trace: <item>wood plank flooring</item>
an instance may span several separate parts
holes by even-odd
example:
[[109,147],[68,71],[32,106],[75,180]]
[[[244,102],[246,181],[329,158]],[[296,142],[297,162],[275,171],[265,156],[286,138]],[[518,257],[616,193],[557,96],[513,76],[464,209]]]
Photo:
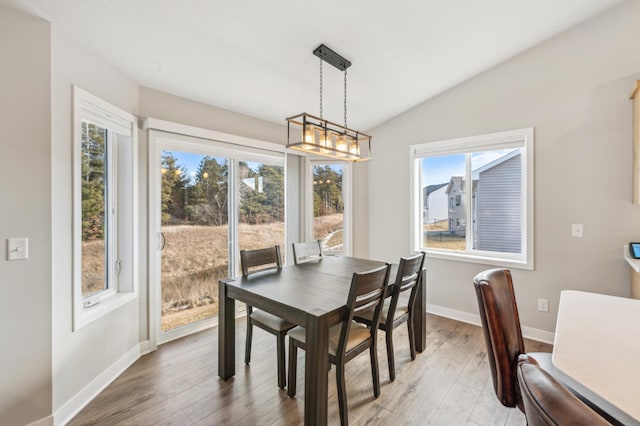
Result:
[[[162,345],[156,352],[143,356],[101,393],[71,421],[69,425],[297,425],[303,423],[304,397],[304,351],[299,351],[297,397],[290,398],[277,387],[275,337],[255,327],[251,366],[244,365],[245,319],[236,322],[236,376],[224,383],[217,375],[217,329],[211,329]],[[382,388],[380,397],[374,399],[368,353],[364,353],[346,365],[347,397],[350,424],[355,425],[526,425],[524,415],[517,409],[504,408],[497,400],[493,391],[481,328],[430,314],[427,320],[427,347],[414,361],[410,360],[406,327],[402,326],[395,330],[394,338],[397,376],[394,382],[389,381],[383,333],[379,334],[379,363]],[[339,424],[339,418],[334,366],[329,373],[329,424]],[[526,340],[526,351],[551,351],[551,345]]]

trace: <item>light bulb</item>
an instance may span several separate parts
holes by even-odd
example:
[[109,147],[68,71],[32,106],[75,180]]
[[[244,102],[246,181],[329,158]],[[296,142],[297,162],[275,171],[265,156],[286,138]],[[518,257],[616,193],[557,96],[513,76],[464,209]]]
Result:
[[336,149],[343,152],[347,152],[347,144],[344,136],[342,135],[338,137],[338,138],[336,146]]
[[359,146],[357,142],[358,141],[353,141],[351,145],[350,152],[350,153],[354,155],[359,156],[360,152]]

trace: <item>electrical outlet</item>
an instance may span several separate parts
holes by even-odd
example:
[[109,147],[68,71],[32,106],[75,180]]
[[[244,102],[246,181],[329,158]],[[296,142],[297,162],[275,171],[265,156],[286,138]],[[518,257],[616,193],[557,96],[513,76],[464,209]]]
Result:
[[549,310],[549,301],[548,299],[538,298],[538,311],[544,312],[548,312]]
[[583,224],[572,224],[571,233],[572,237],[582,238],[584,234],[583,233]]

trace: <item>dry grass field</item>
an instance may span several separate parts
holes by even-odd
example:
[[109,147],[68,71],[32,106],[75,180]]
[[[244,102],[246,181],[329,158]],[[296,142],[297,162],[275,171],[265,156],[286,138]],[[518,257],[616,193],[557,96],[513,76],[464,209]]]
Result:
[[[228,226],[173,225],[162,227],[166,242],[162,254],[161,326],[163,331],[173,329],[218,314],[218,280],[230,275],[228,263]],[[104,283],[104,242],[99,240],[83,242],[83,269],[82,274],[84,296],[102,290]],[[279,244],[284,250],[284,222],[253,225],[239,224],[239,241],[241,249],[252,249]],[[342,214],[320,217],[315,219],[314,234],[320,238],[333,233],[329,242],[332,247],[341,243]]]
[[424,239],[423,243],[425,247],[432,248],[439,248],[453,250],[465,250],[466,246],[465,238],[448,232],[448,231],[431,231],[424,234]]

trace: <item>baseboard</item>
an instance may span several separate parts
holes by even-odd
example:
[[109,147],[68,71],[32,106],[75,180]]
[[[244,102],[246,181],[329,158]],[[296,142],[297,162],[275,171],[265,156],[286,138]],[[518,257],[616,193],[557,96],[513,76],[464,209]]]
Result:
[[[144,341],[135,346],[93,380],[79,392],[69,400],[59,409],[55,411],[52,424],[56,426],[67,424],[71,419],[129,367],[142,355],[149,352],[149,341]],[[43,426],[46,424],[40,425],[38,422],[38,426]]]
[[[467,323],[478,326],[481,326],[481,321],[479,315],[453,309],[437,305],[427,304],[427,312],[436,315]],[[544,343],[553,344],[555,334],[551,332],[526,326],[521,326],[523,337]]]

